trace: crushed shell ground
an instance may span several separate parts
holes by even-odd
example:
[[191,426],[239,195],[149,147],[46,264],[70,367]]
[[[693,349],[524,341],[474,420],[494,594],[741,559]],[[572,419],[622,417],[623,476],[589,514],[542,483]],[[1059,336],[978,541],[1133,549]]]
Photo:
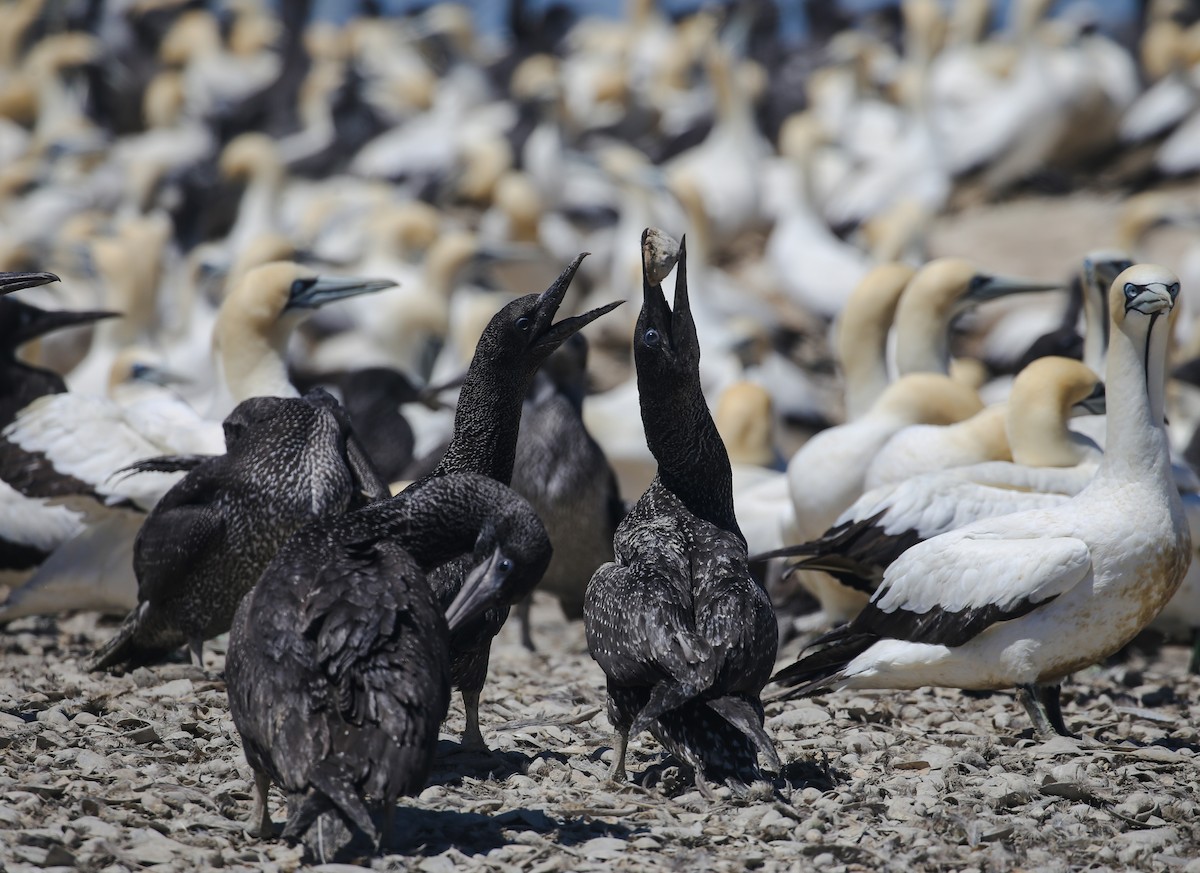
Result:
[[[718,804],[708,803],[647,735],[630,744],[631,785],[615,786],[606,779],[612,756],[601,672],[586,654],[581,625],[565,625],[552,601],[538,601],[534,614],[538,654],[520,649],[511,625],[497,639],[481,716],[491,755],[460,752],[461,702],[452,706],[428,789],[400,803],[389,850],[358,862],[378,869],[526,871],[649,870],[1034,870],[1125,869],[1200,871],[1200,680],[1185,675],[1187,650],[1172,646],[1074,676],[1065,692],[1065,718],[1085,738],[1038,741],[1011,693],[969,697],[955,691],[836,693],[808,701],[768,705],[767,722],[785,763],[775,794],[737,800],[720,788]],[[119,677],[83,673],[84,658],[114,625],[84,617],[21,621],[0,638],[0,864],[8,871],[58,867],[91,870],[295,869],[302,865],[301,849],[247,835],[252,787],[220,677],[224,654],[215,645],[203,671],[181,663]],[[273,791],[271,807],[276,823],[284,821],[283,798]]]

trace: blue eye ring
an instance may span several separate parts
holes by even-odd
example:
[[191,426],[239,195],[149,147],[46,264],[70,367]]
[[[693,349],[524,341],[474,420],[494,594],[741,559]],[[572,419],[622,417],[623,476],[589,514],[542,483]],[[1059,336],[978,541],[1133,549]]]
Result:
[[523,332],[528,332],[531,325],[531,319],[523,315],[522,317],[518,318],[515,323],[517,328]]
[[659,332],[654,328],[647,328],[643,335],[643,340],[649,347],[656,347],[660,344],[661,336]]
[[1131,299],[1136,296],[1140,292],[1140,288],[1136,285],[1132,283],[1126,283],[1124,287],[1124,293],[1127,298]]
[[513,567],[513,562],[509,559],[506,558],[497,563],[497,569],[501,574],[506,575],[512,571]]

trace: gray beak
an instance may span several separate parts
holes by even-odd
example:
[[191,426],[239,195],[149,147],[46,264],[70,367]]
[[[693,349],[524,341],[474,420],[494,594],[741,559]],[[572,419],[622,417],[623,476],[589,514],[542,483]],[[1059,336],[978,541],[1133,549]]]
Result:
[[1105,386],[1103,382],[1097,382],[1096,386],[1088,396],[1073,405],[1071,410],[1074,415],[1084,415],[1088,414],[1097,415],[1107,414]]
[[137,363],[131,367],[131,379],[165,387],[178,384],[186,384],[191,381],[186,377],[149,364]]
[[287,309],[314,309],[336,301],[393,287],[397,285],[395,281],[388,279],[367,279],[344,277],[319,276],[308,279],[298,279],[292,284]]
[[1054,290],[1062,287],[1061,283],[1047,283],[1011,277],[995,276],[987,274],[976,274],[971,280],[961,302],[967,305],[973,305],[1013,294]]
[[452,633],[484,612],[498,601],[508,576],[512,569],[512,562],[504,556],[497,546],[483,562],[470,571],[458,594],[446,611],[445,616]]
[[21,272],[0,272],[0,294],[5,294],[28,288],[41,286],[50,283],[60,281],[58,276],[49,272]]

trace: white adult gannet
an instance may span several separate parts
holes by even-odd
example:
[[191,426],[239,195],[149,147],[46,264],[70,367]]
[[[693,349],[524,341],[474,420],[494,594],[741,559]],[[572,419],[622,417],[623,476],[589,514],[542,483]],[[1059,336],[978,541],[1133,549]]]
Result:
[[[1013,461],[998,461],[927,472],[873,487],[855,501],[819,539],[760,557],[806,556],[797,566],[803,583],[819,600],[826,620],[835,623],[851,620],[865,604],[869,593],[876,588],[887,566],[915,543],[983,518],[1062,503],[1087,485],[1098,466],[1099,451],[1093,442],[1068,430],[1068,419],[1078,411],[1101,412],[1103,397],[1096,373],[1078,361],[1046,356],[1030,364],[1018,378],[1012,399],[1004,410],[1005,446],[1011,450]],[[1056,477],[1041,475],[1043,467],[1063,472]]]
[[[178,476],[155,472],[126,477],[113,475],[139,460],[161,455],[219,454],[224,452],[224,436],[220,421],[198,415],[172,393],[163,391],[115,399],[72,393],[53,394],[32,402],[5,431],[6,451],[22,452],[45,469],[44,475],[72,481],[85,497],[150,509]],[[300,396],[288,378],[284,356],[291,331],[317,307],[347,297],[393,286],[392,280],[369,280],[319,276],[305,266],[278,261],[249,270],[222,305],[214,331],[214,342],[224,377],[225,392],[231,404],[260,395]],[[140,518],[125,514],[102,517],[56,549],[22,590],[22,610],[117,609],[121,603],[136,602],[136,584],[127,571]],[[75,494],[65,485],[57,492],[76,506]]]
[[964,421],[948,425],[916,425],[895,435],[870,462],[866,475],[867,490],[929,472],[995,461],[1011,461],[1032,466],[1072,466],[1088,459],[1098,459],[1101,449],[1090,438],[1068,431],[1067,418],[1073,414],[1096,414],[1103,411],[1103,387],[1094,371],[1079,362],[1051,355],[1033,360],[1014,380],[1008,402],[992,405]]
[[1143,263],[1120,273],[1110,290],[1110,314],[1115,325],[1110,341],[1106,383],[1110,408],[1105,456],[1092,483],[1073,499],[1060,507],[1022,512],[980,521],[914,546],[889,567],[878,591],[855,620],[822,638],[823,648],[775,674],[788,697],[841,687],[915,688],[929,685],[975,689],[1016,688],[1039,734],[1068,733],[1058,706],[1058,685],[1064,677],[1116,651],[1154,618],[1175,592],[1186,571],[1192,548],[1186,520],[1172,477],[1167,439],[1163,424],[1168,318],[1179,290],[1178,278],[1166,268]]

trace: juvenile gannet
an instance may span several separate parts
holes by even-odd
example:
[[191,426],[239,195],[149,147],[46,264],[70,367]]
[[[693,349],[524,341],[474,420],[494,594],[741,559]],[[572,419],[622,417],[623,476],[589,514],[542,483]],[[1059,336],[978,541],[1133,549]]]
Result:
[[347,415],[330,395],[318,389],[303,398],[258,397],[242,402],[225,421],[226,453],[191,465],[188,474],[159,501],[139,530],[134,550],[139,602],[115,636],[95,653],[90,669],[129,668],[157,663],[186,643],[196,664],[202,666],[202,642],[229,630],[239,600],[252,588],[280,545],[293,533],[310,521],[344,512],[389,495],[387,489],[354,436]]
[[599,568],[588,585],[585,603],[585,627],[589,650],[607,676],[609,718],[618,734],[611,777],[624,780],[628,737],[647,729],[676,757],[693,768],[698,790],[709,796],[708,780],[726,783],[735,788],[761,779],[758,753],[776,768],[780,760],[762,726],[761,690],[775,656],[777,637],[774,614],[767,594],[748,573],[745,542],[735,519],[730,462],[701,392],[699,370],[700,349],[689,306],[684,241],[680,242],[673,309],[668,308],[661,286],[644,271],[642,309],[637,322],[634,349],[647,442],[660,466],[654,481],[618,526],[614,541],[616,560]]
[[[552,548],[533,507],[505,486],[479,474],[449,474],[415,494],[306,526],[281,548],[237,610],[230,633],[226,670],[231,712],[255,779],[255,823],[262,838],[272,834],[266,796],[273,781],[289,796],[284,839],[302,839],[316,852],[321,837],[319,818],[330,809],[375,842],[378,832],[366,806],[383,808],[382,843],[388,839],[395,797],[424,789],[450,699],[450,636],[497,600],[511,600],[529,590],[546,567]],[[445,609],[437,600],[425,574],[457,551],[464,539],[477,542],[461,595]]]
[[1175,275],[1161,266],[1141,264],[1122,272],[1111,287],[1109,301],[1113,326],[1107,362],[1108,424],[1105,456],[1092,483],[1065,505],[986,519],[916,545],[888,568],[880,588],[856,619],[819,640],[823,647],[776,674],[788,697],[841,687],[913,688],[930,685],[978,689],[1016,688],[1039,734],[1068,733],[1058,707],[1058,682],[1117,650],[1158,614],[1178,587],[1190,560],[1190,535],[1171,472],[1163,415],[1168,319],[1180,287]]

